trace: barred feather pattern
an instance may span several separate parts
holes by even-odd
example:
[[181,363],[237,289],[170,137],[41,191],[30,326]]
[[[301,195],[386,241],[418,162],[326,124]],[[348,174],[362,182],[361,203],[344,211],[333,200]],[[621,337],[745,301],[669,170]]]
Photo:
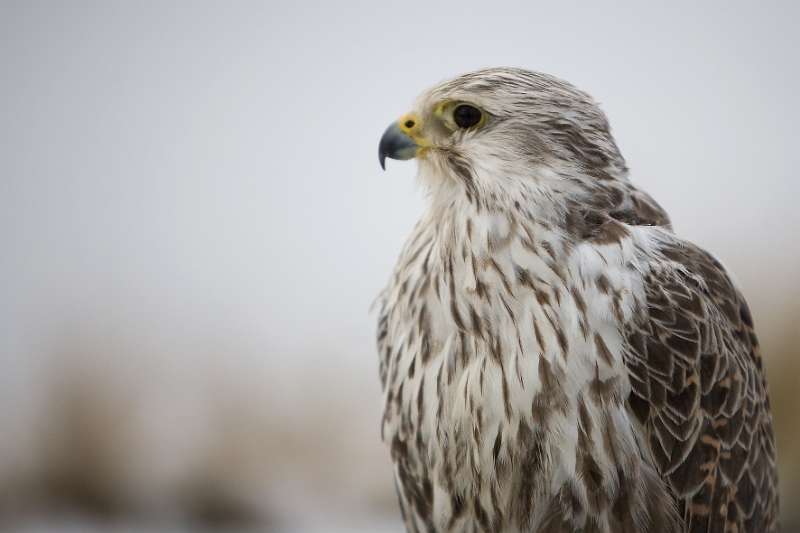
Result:
[[749,308],[716,259],[696,246],[667,237],[656,249],[645,272],[646,306],[639,318],[627,326],[624,353],[632,385],[630,405],[643,425],[657,466],[681,501],[686,532],[768,532],[777,530],[777,499],[776,454],[769,403],[761,356]]
[[[510,151],[502,152],[490,137],[466,139],[431,152],[420,164],[420,176],[432,191],[430,206],[405,245],[390,282],[381,295],[378,328],[379,369],[385,404],[381,433],[391,452],[400,506],[408,532],[653,533],[706,532],[769,533],[777,530],[775,451],[764,374],[750,315],[744,300],[714,257],[673,235],[668,216],[653,199],[627,182],[627,170],[600,113],[564,82],[522,71],[482,71],[442,85],[420,98],[423,106],[455,91],[459,97],[473,90],[499,116],[509,82],[516,95],[534,78],[537,99],[550,83],[569,110],[576,105],[594,120],[560,128],[558,107],[538,106],[537,127],[547,124],[552,136],[527,140],[548,157],[518,151],[508,130],[502,136]],[[515,131],[522,135],[531,130],[517,123]]]

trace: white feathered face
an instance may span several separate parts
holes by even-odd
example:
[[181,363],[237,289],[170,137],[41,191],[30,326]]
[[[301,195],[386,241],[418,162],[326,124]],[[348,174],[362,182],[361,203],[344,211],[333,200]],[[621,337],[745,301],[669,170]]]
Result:
[[518,69],[501,68],[477,71],[443,83],[422,94],[411,111],[389,126],[382,138],[379,147],[380,162],[383,167],[386,159],[419,159],[422,174],[448,175],[467,186],[468,192],[480,195],[525,182],[531,182],[544,175],[552,176],[621,177],[625,172],[625,164],[610,133],[606,117],[590,97],[567,83],[551,76]]

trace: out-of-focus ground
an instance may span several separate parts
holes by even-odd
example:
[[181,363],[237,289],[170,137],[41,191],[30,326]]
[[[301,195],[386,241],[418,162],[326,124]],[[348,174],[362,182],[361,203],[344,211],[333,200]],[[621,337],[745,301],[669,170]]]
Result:
[[[24,422],[6,420],[2,440],[3,451],[0,474],[0,527],[7,531],[82,531],[92,527],[100,531],[177,531],[212,530],[235,531],[400,531],[387,453],[378,441],[379,397],[374,375],[345,365],[331,369],[285,372],[280,378],[232,363],[238,352],[220,349],[212,354],[188,354],[195,369],[181,368],[187,361],[172,354],[142,351],[134,339],[91,337],[61,341],[43,364],[45,380],[39,384],[45,392]],[[794,348],[800,339],[795,323],[800,317],[796,307],[775,308],[752,297],[762,329],[762,339],[767,359],[778,441],[785,525],[797,524],[800,454],[794,444],[799,438],[797,380],[800,371]]]
[[560,75],[590,92],[603,104],[635,180],[670,211],[677,232],[712,250],[735,274],[753,310],[767,365],[778,444],[785,531],[800,524],[800,289],[798,105],[800,4],[711,2],[658,6],[652,3],[479,5],[408,2],[402,3],[338,3],[290,6],[272,2],[0,2],[0,390],[0,530],[9,532],[82,531],[401,532],[388,455],[379,438],[381,403],[369,305],[387,279],[402,243],[422,210],[423,194],[413,184],[414,163],[392,164],[382,175],[374,152],[387,123],[405,111],[420,90],[450,75],[490,65],[519,65]]
[[[238,351],[221,349],[205,354],[187,354],[188,360],[165,352],[141,350],[134,336],[103,337],[99,335],[60,341],[42,362],[42,394],[35,407],[20,405],[29,412],[24,421],[4,420],[0,477],[0,529],[7,531],[233,531],[318,532],[329,531],[400,531],[387,453],[379,442],[378,427],[380,397],[374,374],[346,365],[321,370],[305,369],[280,373],[280,379],[266,371],[235,363]],[[800,317],[797,307],[774,308],[757,297],[751,298],[759,321],[768,367],[778,444],[786,531],[800,519],[795,503],[800,493],[800,453],[794,444],[799,438],[797,381],[800,371],[794,347],[800,339],[795,323]],[[190,360],[194,369],[182,367]]]

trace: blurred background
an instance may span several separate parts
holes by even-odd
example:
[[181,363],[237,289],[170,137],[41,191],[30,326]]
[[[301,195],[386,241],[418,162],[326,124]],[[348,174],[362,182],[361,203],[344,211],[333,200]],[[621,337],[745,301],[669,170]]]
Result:
[[0,528],[4,531],[401,531],[387,454],[378,436],[381,405],[370,303],[387,280],[401,245],[423,208],[424,194],[414,181],[415,165],[392,162],[384,174],[378,167],[376,145],[385,125],[405,111],[419,92],[444,78],[485,66],[515,65],[559,75],[588,91],[604,106],[636,181],[670,211],[677,231],[715,252],[736,275],[753,309],[767,361],[779,448],[784,524],[800,524],[800,397],[797,393],[800,305],[799,182],[800,71],[797,3],[650,3],[494,2],[446,4],[422,2],[304,4],[263,2],[48,2],[0,0]]

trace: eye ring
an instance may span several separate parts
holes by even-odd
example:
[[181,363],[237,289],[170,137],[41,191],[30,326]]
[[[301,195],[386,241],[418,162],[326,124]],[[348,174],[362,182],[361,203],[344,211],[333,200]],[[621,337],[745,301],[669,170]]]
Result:
[[452,116],[454,122],[459,128],[466,129],[476,126],[483,120],[483,114],[481,110],[469,104],[463,103],[458,105],[454,108]]

